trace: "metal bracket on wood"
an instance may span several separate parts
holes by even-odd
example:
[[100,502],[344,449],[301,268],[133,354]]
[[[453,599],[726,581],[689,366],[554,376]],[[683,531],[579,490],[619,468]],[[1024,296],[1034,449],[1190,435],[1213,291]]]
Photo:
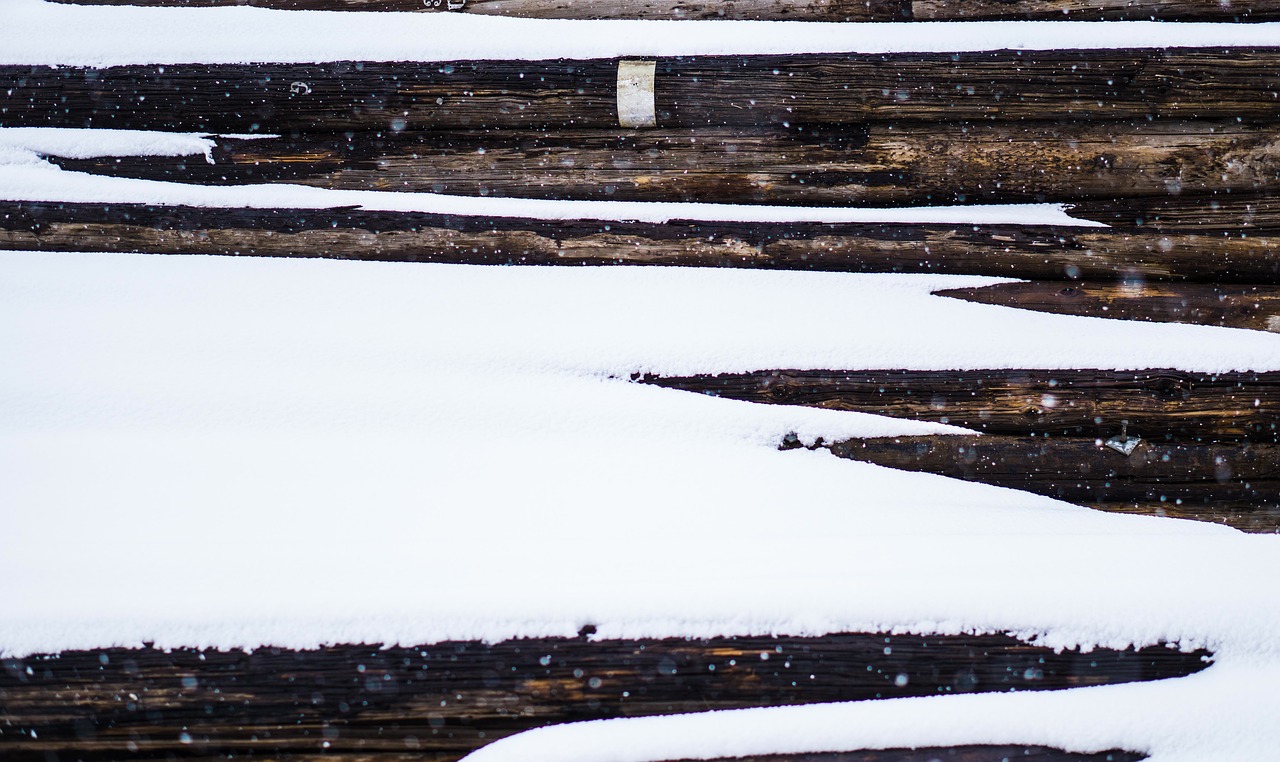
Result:
[[618,64],[617,79],[617,105],[619,126],[627,128],[657,127],[654,89],[656,66],[656,62],[651,60],[620,60]]
[[1139,436],[1129,436],[1127,433],[1127,420],[1122,422],[1122,429],[1120,434],[1107,439],[1104,443],[1106,446],[1122,454],[1127,457],[1133,453],[1142,440]]

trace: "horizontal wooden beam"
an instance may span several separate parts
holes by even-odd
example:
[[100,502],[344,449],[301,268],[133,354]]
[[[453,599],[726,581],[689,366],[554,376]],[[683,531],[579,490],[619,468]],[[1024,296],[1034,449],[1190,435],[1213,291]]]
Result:
[[1252,0],[1242,3],[1222,3],[1217,0],[736,0],[730,4],[719,0],[464,0],[54,0],[85,5],[130,5],[164,7],[248,6],[292,10],[459,12],[529,18],[594,19],[682,19],[797,20],[830,22],[940,20],[1106,20],[1267,21],[1280,19],[1280,5],[1273,0]]
[[[942,54],[829,54],[663,58],[656,61],[655,110],[661,128],[861,123],[870,120],[1106,120],[1156,117],[1273,120],[1280,116],[1280,49],[1187,49],[1007,51]],[[339,62],[319,64],[159,65],[100,68],[0,66],[0,126],[104,127],[246,133],[287,133],[294,130],[404,130],[513,127],[617,127],[617,60],[414,63]]]
[[1260,194],[1280,190],[1280,123],[1259,126],[1219,121],[1143,121],[1103,124],[1001,122],[972,124],[886,123],[783,129],[716,128],[631,131],[617,129],[509,130],[464,130],[426,133],[317,135],[251,140],[218,138],[210,162],[203,156],[54,159],[63,168],[117,176],[213,184],[287,182],[342,189],[367,189],[513,197],[822,205],[1051,202],[1138,197],[1184,197],[1212,193]]
[[0,675],[0,707],[6,760],[137,758],[314,755],[330,760],[420,760],[448,762],[497,739],[543,725],[599,718],[656,715],[724,709],[994,691],[1055,689],[1177,677],[1204,669],[1207,652],[1184,652],[1161,646],[1127,650],[1057,651],[998,635],[920,636],[875,633],[801,637],[624,640],[536,639],[492,643],[450,642],[418,647],[338,646],[302,652],[267,647],[254,651],[107,649],[4,660]]
[[1225,190],[1210,197],[1198,196],[1164,198],[1098,199],[1073,203],[1070,212],[1079,218],[1097,221],[1119,228],[1140,232],[1165,231],[1179,231],[1234,236],[1258,235],[1280,230],[1280,199],[1273,194],[1259,193],[1233,193]]
[[[958,746],[941,748],[891,749],[795,754],[752,755],[741,757],[701,760],[696,762],[944,762],[1010,762],[1014,760],[1027,759],[1037,762],[1139,762],[1147,757],[1143,754],[1121,750],[1112,750],[1094,753],[1069,752],[1055,748],[1024,746]],[[695,762],[693,759],[680,762]]]
[[957,273],[1039,279],[1123,280],[1128,283],[1159,280],[1260,284],[1280,284],[1280,237],[1179,234],[1138,235],[1104,229],[1006,225],[943,225],[695,222],[678,220],[662,224],[574,220],[564,221],[382,212],[353,209],[266,209],[26,202],[0,202],[0,249],[238,255],[485,264],[616,264],[744,267],[859,272]]
[[806,370],[775,370],[713,376],[643,377],[642,382],[700,393],[762,403],[800,405],[946,423],[990,433],[1016,436],[1081,437],[1092,447],[1095,438],[1106,439],[1124,432],[1158,444],[1199,444],[1217,442],[1280,443],[1280,372],[1206,374],[1156,369],[1139,371],[991,369],[958,371],[879,370],[856,371]]
[[1195,284],[1088,282],[1037,281],[1018,283],[1002,283],[984,287],[942,290],[935,294],[974,302],[1058,314],[1159,322],[1174,322],[1280,332],[1280,286],[1227,286],[1212,284]]
[[924,472],[1030,492],[1102,510],[1164,516],[1226,524],[1247,532],[1280,533],[1280,444],[1184,444],[1142,440],[1128,456],[1096,439],[1063,437],[957,436],[848,439],[828,446],[838,456],[903,470]]

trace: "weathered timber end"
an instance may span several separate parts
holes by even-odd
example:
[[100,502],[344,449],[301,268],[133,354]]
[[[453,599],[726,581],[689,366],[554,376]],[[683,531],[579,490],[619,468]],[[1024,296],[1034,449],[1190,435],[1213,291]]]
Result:
[[293,10],[457,12],[530,18],[591,19],[702,19],[819,21],[830,22],[941,20],[1105,20],[1268,21],[1280,19],[1280,5],[1273,0],[1224,3],[1213,0],[736,0],[730,4],[719,0],[589,0],[361,0],[54,0],[74,4],[202,7],[234,5]]
[[920,471],[1035,493],[1102,510],[1181,518],[1225,524],[1247,532],[1272,533],[1280,531],[1280,445],[1247,443],[1202,445],[1143,441],[1127,456],[1096,439],[1066,437],[932,436],[846,440],[825,446],[836,456],[909,471]]
[[[756,402],[805,405],[948,423],[986,432],[980,437],[958,435],[859,439],[814,444],[839,456],[904,470],[921,471],[1027,491],[1104,510],[1220,522],[1248,532],[1280,532],[1280,374],[1193,374],[1174,371],[986,370],[982,371],[772,371],[749,374],[674,378],[648,377],[638,380],[672,388]],[[803,446],[793,437],[780,444],[783,450]],[[1133,448],[1122,452],[1127,439]]]
[[563,221],[382,212],[354,209],[266,209],[0,201],[0,250],[28,250],[241,255],[482,264],[616,264],[749,267],[805,270],[976,274],[1041,280],[1160,281],[1260,284],[1280,284],[1280,232],[1242,236],[1219,233],[1140,233],[1093,228],[998,225],[926,225],[862,223],[764,223],[673,221],[664,224],[581,220]]
[[1116,319],[1197,324],[1280,332],[1280,286],[1228,286],[1213,284],[1175,284],[1144,282],[1119,283],[1036,281],[1021,283],[1003,283],[982,287],[941,290],[935,294],[973,302],[1068,315],[1106,317]]
[[[1280,115],[1280,49],[1186,49],[1007,51],[943,54],[850,54],[667,58],[656,61],[655,90],[657,125],[663,128],[863,123],[867,121],[1062,120],[1125,120],[1153,118],[1273,120]],[[0,66],[0,80],[13,84],[0,90],[0,126],[99,127],[240,133],[288,133],[295,130],[341,131],[566,127],[616,128],[617,60],[417,63],[348,62],[296,64],[126,66],[105,68]]]
[[1145,120],[1102,124],[1083,122],[876,123],[778,128],[492,130],[457,130],[415,133],[308,134],[274,139],[218,139],[210,162],[203,156],[51,159],[66,169],[125,177],[209,184],[288,182],[331,188],[563,199],[678,201],[815,205],[933,205],[963,203],[1062,202],[1153,197],[1164,200],[1206,194],[1264,194],[1280,189],[1280,128],[1217,120]]
[[[788,637],[622,640],[556,639],[442,643],[418,647],[339,646],[309,651],[263,648],[250,653],[205,650],[107,649],[5,660],[0,675],[0,720],[6,761],[33,762],[53,756],[95,762],[121,758],[289,756],[294,759],[452,761],[485,744],[523,730],[566,721],[750,707],[988,691],[1032,690],[1108,684],[1182,676],[1204,669],[1209,654],[1158,647],[1122,650],[1056,651],[997,635],[939,636],[844,634],[810,638]],[[914,757],[872,757],[881,762]]]
[[1139,371],[990,369],[955,371],[887,370],[838,371],[824,370],[777,370],[710,376],[640,378],[642,382],[699,393],[770,404],[792,404],[946,423],[989,433],[1016,436],[1107,438],[1119,434],[1124,424],[1128,433],[1162,443],[1202,444],[1221,442],[1280,444],[1280,372],[1205,374],[1156,369]]

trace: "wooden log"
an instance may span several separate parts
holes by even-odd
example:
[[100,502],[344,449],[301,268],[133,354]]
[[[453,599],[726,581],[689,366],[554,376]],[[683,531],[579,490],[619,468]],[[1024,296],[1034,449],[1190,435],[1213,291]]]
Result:
[[1210,284],[1118,283],[1039,281],[1020,283],[1004,283],[983,287],[942,290],[935,294],[975,302],[1059,314],[1145,321],[1187,323],[1280,332],[1280,286],[1225,286]]
[[[655,107],[661,127],[847,124],[876,120],[1108,120],[1156,117],[1273,120],[1280,116],[1280,49],[1185,49],[1018,51],[910,54],[846,54],[663,58],[656,63]],[[616,127],[616,61],[584,61],[408,63],[343,62],[319,64],[177,65],[98,68],[3,66],[0,74],[0,126],[101,127],[247,133],[287,133],[294,130],[340,131],[520,127]]]
[[[1069,752],[1045,747],[1011,746],[964,746],[960,747],[870,750],[850,752],[757,755],[713,760],[701,760],[697,762],[761,762],[1011,762],[1011,760],[1029,758],[1037,762],[1135,762],[1146,759],[1145,755],[1118,749],[1090,754]],[[693,760],[684,760],[680,762],[696,762]]]
[[956,693],[1064,688],[1184,676],[1205,668],[1208,654],[1161,647],[1057,652],[998,635],[936,636],[841,634],[815,638],[773,637],[626,640],[542,639],[494,643],[450,642],[418,647],[337,646],[305,652],[266,647],[252,652],[107,648],[4,661],[0,676],[0,722],[5,760],[132,758],[313,755],[331,760],[455,760],[492,741],[537,726],[589,719]]
[[116,157],[54,161],[66,169],[119,176],[208,184],[286,182],[342,189],[368,189],[514,197],[830,205],[864,204],[881,205],[1067,201],[1230,192],[1253,193],[1280,190],[1280,125],[1252,126],[1232,122],[1142,121],[1138,122],[1065,124],[1061,123],[885,124],[778,129],[715,128],[641,131],[568,129],[551,132],[476,130],[403,134],[308,135],[273,139],[217,139],[212,164],[203,157]]
[[87,5],[133,5],[159,7],[249,6],[293,10],[460,12],[530,18],[593,19],[687,19],[794,20],[831,22],[939,20],[1131,20],[1208,21],[1268,21],[1280,19],[1280,6],[1273,0],[1252,0],[1247,3],[1222,3],[1217,0],[736,0],[730,4],[719,0],[562,0],[54,0],[60,2]]
[[1022,490],[1102,510],[1165,516],[1226,524],[1246,532],[1280,533],[1280,446],[1273,444],[1185,444],[1143,440],[1127,457],[1098,439],[994,436],[934,436],[847,440],[828,446],[838,456],[909,471],[922,471],[954,478]]
[[1280,238],[1174,234],[1145,236],[1100,229],[1005,225],[932,225],[708,222],[674,221],[662,224],[575,220],[563,221],[378,212],[350,209],[247,209],[19,202],[0,202],[0,249],[238,255],[485,264],[616,264],[747,267],[858,272],[960,273],[1038,279],[1086,278],[1093,280],[1280,283]]
[[1270,195],[1226,192],[1208,198],[1197,196],[1157,199],[1090,200],[1073,204],[1070,212],[1076,217],[1098,221],[1119,228],[1137,231],[1187,231],[1228,236],[1245,236],[1280,230],[1280,200]]
[[735,399],[774,404],[793,404],[947,423],[993,434],[1086,438],[1088,444],[1120,434],[1127,420],[1127,434],[1163,444],[1226,442],[1280,443],[1280,372],[1205,374],[1157,369],[1138,371],[996,369],[960,371],[874,370],[866,371],[778,370],[708,376],[638,378],[645,383]]

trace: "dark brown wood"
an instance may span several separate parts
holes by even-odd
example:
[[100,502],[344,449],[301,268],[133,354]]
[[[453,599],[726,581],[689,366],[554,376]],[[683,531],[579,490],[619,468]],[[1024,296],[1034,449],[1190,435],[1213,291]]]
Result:
[[1233,193],[1224,191],[1211,197],[1195,196],[1158,199],[1126,199],[1085,201],[1072,205],[1071,212],[1076,217],[1097,221],[1123,229],[1141,231],[1182,231],[1241,237],[1280,230],[1280,198],[1267,194]]
[[[1044,747],[1016,746],[963,746],[942,748],[892,749],[800,754],[777,754],[703,760],[697,762],[757,762],[1011,762],[1016,759],[1031,762],[1137,762],[1147,757],[1142,754],[1119,750],[1094,753],[1076,753]],[[695,762],[693,759],[680,762]]]
[[832,22],[936,20],[1105,20],[1266,21],[1280,19],[1280,6],[1273,0],[1222,3],[1217,0],[913,0],[712,0],[451,0],[238,0],[54,0],[85,5],[135,5],[161,7],[249,6],[293,10],[398,11],[446,11],[530,18],[597,19],[689,19],[796,20]]
[[[876,120],[1105,120],[1155,117],[1273,120],[1280,116],[1280,49],[1189,49],[1010,51],[945,54],[843,54],[674,58],[657,60],[656,92],[657,123],[664,127],[848,124]],[[402,130],[514,127],[616,127],[616,60],[410,63],[363,63],[135,66],[100,68],[0,66],[0,126],[108,127],[246,133],[287,133],[293,130]]]
[[920,471],[1021,490],[1103,510],[1165,516],[1226,524],[1248,532],[1280,533],[1280,445],[1252,443],[1236,444],[1185,444],[1143,440],[1129,456],[1106,446],[1102,440],[1068,437],[936,436],[847,440],[828,446],[838,456],[909,471]]
[[349,209],[237,209],[166,206],[0,202],[0,249],[239,255],[490,264],[618,264],[746,267],[861,272],[961,273],[1037,279],[1121,279],[1128,283],[1163,280],[1280,284],[1280,237],[1177,234],[1138,235],[1104,229],[989,225],[935,225],[673,222],[663,224],[517,219],[378,212]]
[[935,294],[976,302],[1060,314],[1146,321],[1187,323],[1280,332],[1280,286],[1226,286],[1211,284],[1119,283],[1039,281],[1019,283],[1004,283],[983,287],[942,290]]
[[552,131],[474,130],[423,133],[322,135],[250,140],[218,138],[211,163],[203,156],[54,159],[63,168],[118,176],[214,184],[284,181],[338,189],[367,189],[516,197],[832,205],[863,204],[879,205],[1066,201],[1234,192],[1257,194],[1280,190],[1280,126],[1214,121],[1149,121],[1110,123],[875,124],[784,129],[715,128],[635,131],[572,128]]
[[910,20],[911,0],[733,0],[597,0],[54,0],[87,5],[136,5],[158,7],[248,6],[292,10],[459,12],[527,18],[584,19],[697,19],[845,21],[891,21]]
[[1158,647],[1123,650],[1062,651],[1028,645],[1006,636],[930,636],[847,634],[812,638],[778,637],[642,640],[541,639],[494,643],[452,642],[416,647],[340,646],[311,651],[263,649],[252,652],[108,649],[4,660],[0,676],[0,757],[17,762],[44,760],[49,752],[65,760],[158,759],[168,756],[276,756],[338,760],[452,760],[499,738],[542,725],[597,718],[654,715],[733,708],[986,691],[1032,690],[1108,684],[1180,676],[1203,670],[1209,654]]
[[700,393],[771,404],[793,404],[947,423],[994,434],[1087,438],[1088,443],[1120,434],[1127,420],[1127,433],[1162,444],[1224,442],[1280,443],[1280,372],[1258,373],[1203,374],[1157,369],[1137,371],[995,369],[961,371],[872,370],[868,371],[780,370],[712,376],[644,377],[643,382]]

